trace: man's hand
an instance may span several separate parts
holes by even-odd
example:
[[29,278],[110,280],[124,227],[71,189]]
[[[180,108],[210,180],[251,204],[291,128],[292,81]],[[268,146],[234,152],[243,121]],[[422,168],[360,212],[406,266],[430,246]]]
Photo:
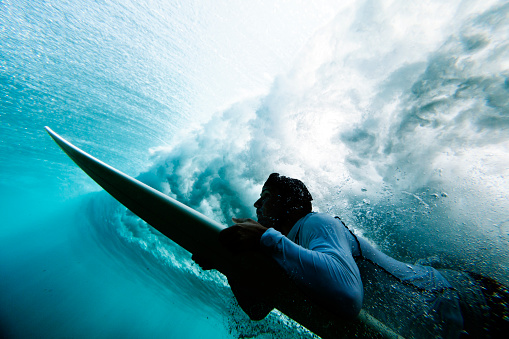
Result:
[[267,228],[252,219],[236,218],[232,218],[232,221],[236,224],[228,228],[227,228],[220,232],[219,237],[220,242],[227,248],[233,252],[238,253],[248,251],[258,250],[261,237]]

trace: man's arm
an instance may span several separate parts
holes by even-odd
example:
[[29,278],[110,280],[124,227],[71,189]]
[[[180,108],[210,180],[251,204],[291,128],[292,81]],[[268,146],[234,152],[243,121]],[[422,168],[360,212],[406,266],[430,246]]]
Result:
[[363,289],[358,269],[350,252],[336,240],[337,234],[330,234],[319,225],[317,233],[312,235],[308,249],[298,245],[274,229],[267,229],[251,219],[235,219],[236,225],[221,232],[221,238],[224,245],[233,250],[241,252],[243,248],[251,250],[260,248],[274,258],[296,284],[307,294],[324,307],[337,314],[351,316],[356,316],[360,311],[362,305]]
[[312,243],[309,249],[300,246],[290,240],[274,229],[269,229],[261,238],[262,248],[272,256],[286,272],[294,282],[316,301],[329,310],[337,314],[355,317],[361,311],[363,295],[363,288],[359,272],[354,260],[346,251],[340,251],[330,246],[326,239],[320,239]]

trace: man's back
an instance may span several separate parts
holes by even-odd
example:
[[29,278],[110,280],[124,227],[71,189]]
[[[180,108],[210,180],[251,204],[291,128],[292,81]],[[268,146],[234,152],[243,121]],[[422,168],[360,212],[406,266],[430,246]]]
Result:
[[[434,268],[427,266],[406,264],[390,257],[375,248],[367,240],[355,236],[340,220],[321,213],[311,213],[297,222],[288,235],[288,239],[305,248],[315,250],[319,248],[325,254],[333,256],[346,264],[341,266],[343,271],[339,279],[349,279],[355,275],[354,271],[358,269],[362,282],[364,294],[363,308],[376,318],[400,334],[406,337],[422,338],[437,337],[454,338],[459,336],[462,330],[463,324],[457,293],[443,276]],[[350,257],[354,258],[357,268],[348,262]],[[302,272],[310,267],[298,269],[293,268],[293,272]],[[292,270],[290,262],[286,259],[286,265]],[[300,261],[292,264],[300,265]]]

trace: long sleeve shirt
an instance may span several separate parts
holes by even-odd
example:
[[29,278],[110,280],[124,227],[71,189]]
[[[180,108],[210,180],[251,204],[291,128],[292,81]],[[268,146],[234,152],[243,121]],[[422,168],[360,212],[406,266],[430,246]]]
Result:
[[336,219],[326,214],[316,213],[310,213],[296,223],[286,237],[274,229],[269,229],[262,235],[260,243],[263,250],[271,255],[301,289],[318,303],[336,314],[352,316],[356,316],[361,310],[363,297],[363,288],[360,274],[352,253],[353,244],[349,236],[349,231]]
[[363,305],[374,316],[402,334],[412,337],[428,337],[432,336],[457,337],[463,322],[457,298],[449,282],[435,269],[429,266],[413,265],[398,261],[384,254],[364,239],[354,235],[337,219],[323,213],[310,213],[297,222],[286,237],[274,229],[268,229],[262,236],[260,242],[262,250],[269,254],[286,272],[293,281],[310,297],[331,311],[344,315],[357,315]]

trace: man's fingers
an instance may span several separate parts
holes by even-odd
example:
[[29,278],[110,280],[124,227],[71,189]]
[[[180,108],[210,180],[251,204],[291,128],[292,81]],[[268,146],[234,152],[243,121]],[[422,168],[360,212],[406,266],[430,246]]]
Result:
[[260,240],[259,239],[261,235],[258,234],[259,232],[251,226],[248,226],[236,224],[236,225],[230,227],[223,230],[219,233],[219,240],[222,245],[234,253],[238,253],[257,249]]

